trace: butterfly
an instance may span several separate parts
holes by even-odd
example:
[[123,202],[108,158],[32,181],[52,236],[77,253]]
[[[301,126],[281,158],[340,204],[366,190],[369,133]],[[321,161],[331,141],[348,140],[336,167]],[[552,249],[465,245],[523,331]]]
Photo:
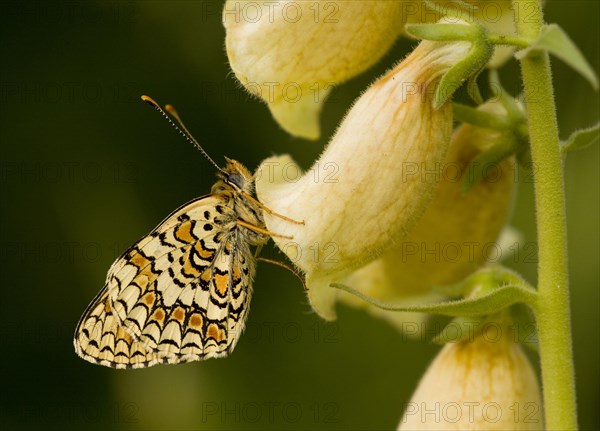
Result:
[[255,247],[258,251],[273,236],[281,236],[267,231],[262,213],[264,211],[294,223],[303,224],[273,212],[253,197],[254,180],[252,174],[239,162],[227,158],[224,169],[215,164],[188,131],[172,106],[168,105],[164,108],[177,120],[181,128],[148,96],[141,96],[143,100],[158,110],[187,140],[191,142],[217,167],[219,180],[212,186],[211,193],[188,202],[173,212],[149,234],[142,238],[115,261],[108,271],[105,285],[83,313],[75,331],[74,346],[77,354],[88,362],[115,368],[141,368],[161,364],[174,364],[225,356],[233,350],[243,330],[248,312],[256,266]]

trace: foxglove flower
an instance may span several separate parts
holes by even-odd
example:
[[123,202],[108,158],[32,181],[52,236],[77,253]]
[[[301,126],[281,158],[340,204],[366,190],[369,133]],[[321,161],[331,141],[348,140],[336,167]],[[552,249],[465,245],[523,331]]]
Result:
[[[407,3],[403,9],[403,17],[406,23],[434,23],[444,18],[448,23],[478,23],[492,33],[503,35],[516,35],[515,16],[511,0],[480,0],[474,3],[464,2],[450,2],[443,0],[434,0],[427,2],[415,2]],[[510,58],[516,48],[509,46],[498,46],[488,64],[489,68],[498,68]]]
[[223,20],[226,31],[226,48],[232,70],[247,90],[265,101],[278,123],[290,134],[314,140],[319,136],[319,114],[322,104],[333,86],[349,79],[365,70],[379,60],[391,46],[402,29],[402,1],[356,1],[328,2],[308,1],[254,2],[235,0],[228,0],[224,5]]
[[404,414],[398,426],[400,430],[543,430],[543,417],[539,383],[535,371],[518,343],[514,341],[516,336],[514,327],[505,323],[488,321],[480,326],[468,340],[446,344],[426,371],[410,401],[404,405]]
[[[383,302],[409,305],[436,301],[441,298],[440,294],[432,292],[431,287],[456,283],[486,263],[497,263],[507,257],[508,247],[515,245],[502,246],[499,236],[511,213],[515,180],[515,157],[510,157],[495,165],[488,166],[483,170],[488,174],[465,194],[462,188],[466,177],[472,174],[471,167],[475,158],[500,142],[504,132],[463,124],[453,134],[447,158],[437,171],[428,174],[439,175],[439,186],[433,200],[413,230],[397,245],[383,254],[380,258],[351,274],[342,283]],[[350,305],[367,308],[371,313],[384,318],[400,329],[406,329],[406,322],[420,322],[425,316],[419,313],[399,313],[382,310],[345,292],[339,292],[339,299]],[[499,102],[483,104],[479,109],[496,113],[505,113]]]
[[[335,2],[317,1],[302,1],[258,2],[243,0],[227,0],[223,10],[223,21],[226,31],[226,47],[230,65],[237,78],[248,91],[266,102],[273,116],[283,129],[293,135],[309,139],[317,139],[320,133],[319,114],[323,103],[333,87],[361,73],[373,65],[386,53],[403,30],[404,24],[444,21],[450,23],[479,23],[492,32],[503,34],[515,34],[514,15],[510,0],[483,1],[474,6],[464,2],[431,2],[363,0]],[[514,49],[510,47],[499,47],[490,62],[491,67],[498,67],[509,58]]]
[[266,227],[272,232],[292,236],[292,240],[273,237],[278,246],[306,275],[309,299],[314,310],[324,318],[334,319],[335,290],[329,284],[341,280],[353,271],[378,257],[383,251],[402,240],[412,229],[425,211],[439,185],[439,176],[425,174],[439,169],[446,157],[452,129],[452,106],[447,103],[433,110],[433,99],[440,77],[468,54],[470,46],[468,42],[434,42],[424,41],[405,59],[377,81],[356,101],[324,152],[311,170],[299,178],[291,178],[289,172],[299,172],[299,167],[287,156],[273,157],[264,161],[259,170],[256,186],[259,199],[272,210],[296,220],[304,220],[306,225],[299,225],[265,214]]

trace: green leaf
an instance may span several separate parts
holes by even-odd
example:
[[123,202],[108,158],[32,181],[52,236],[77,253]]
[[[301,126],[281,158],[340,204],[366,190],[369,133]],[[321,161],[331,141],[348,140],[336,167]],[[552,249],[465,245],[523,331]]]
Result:
[[352,294],[375,306],[384,310],[392,311],[411,312],[420,312],[445,315],[455,317],[472,317],[485,315],[498,312],[516,303],[526,303],[532,306],[535,304],[537,297],[536,291],[528,287],[521,285],[506,285],[486,292],[479,296],[443,302],[431,305],[409,306],[390,304],[379,301],[366,295],[361,292],[342,284],[334,283],[331,286]]
[[598,90],[598,79],[594,71],[574,42],[569,37],[561,27],[555,24],[545,26],[538,38],[528,48],[515,52],[515,57],[520,60],[533,51],[547,51],[559,58],[578,72],[587,79],[595,90]]
[[586,129],[578,130],[572,133],[567,140],[563,143],[561,148],[563,153],[566,154],[566,153],[576,151],[584,149],[600,141],[600,122],[596,124],[596,125]]

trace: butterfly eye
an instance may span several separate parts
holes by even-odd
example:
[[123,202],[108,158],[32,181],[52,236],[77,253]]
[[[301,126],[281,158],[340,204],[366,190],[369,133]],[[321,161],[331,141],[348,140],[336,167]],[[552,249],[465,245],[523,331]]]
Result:
[[239,188],[242,188],[244,181],[243,177],[239,174],[235,173],[230,175],[227,178],[227,182],[236,186]]

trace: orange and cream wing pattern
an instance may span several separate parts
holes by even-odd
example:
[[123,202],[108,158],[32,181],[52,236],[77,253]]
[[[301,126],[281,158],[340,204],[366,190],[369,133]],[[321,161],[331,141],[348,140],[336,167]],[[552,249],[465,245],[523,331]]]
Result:
[[223,356],[233,349],[243,329],[251,294],[251,284],[255,269],[255,261],[248,243],[236,224],[237,218],[232,199],[218,195],[210,195],[191,202],[173,213],[151,233],[142,239],[115,262],[109,271],[105,287],[85,312],[76,330],[75,347],[78,354],[89,362],[120,368],[146,367],[159,363],[177,363]]
[[135,368],[152,366],[159,363],[160,359],[157,353],[147,349],[143,343],[138,340],[134,340],[132,336],[119,326],[112,312],[108,298],[106,286],[89,306],[77,328],[75,343],[75,349],[79,356],[88,361],[97,364],[117,368]]

